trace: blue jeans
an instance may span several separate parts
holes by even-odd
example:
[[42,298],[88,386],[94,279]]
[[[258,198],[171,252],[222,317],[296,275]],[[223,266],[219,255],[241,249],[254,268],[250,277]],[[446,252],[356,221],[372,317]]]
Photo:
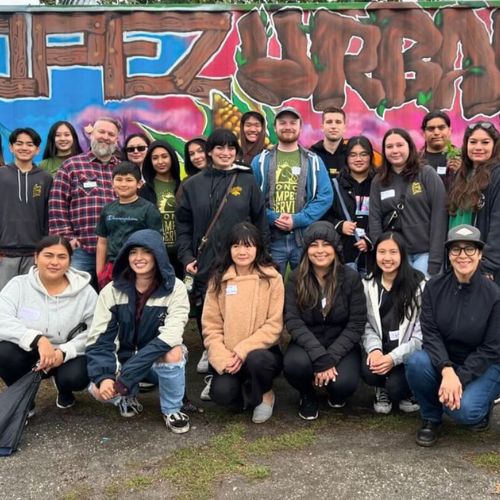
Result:
[[417,351],[406,361],[406,376],[410,387],[420,406],[421,415],[423,420],[429,420],[436,423],[441,422],[443,410],[452,420],[464,425],[474,425],[481,421],[490,411],[493,402],[500,392],[500,365],[493,365],[488,368],[485,373],[465,386],[463,392],[460,409],[456,410],[451,410],[441,404],[438,398],[438,391],[443,377],[433,365],[427,351]]
[[287,264],[289,263],[292,270],[298,266],[302,255],[303,249],[297,245],[294,232],[283,236],[278,239],[271,240],[270,247],[270,251],[273,261],[279,266],[279,271],[283,277],[285,276]]
[[91,276],[95,276],[96,270],[96,253],[90,253],[81,248],[76,248],[73,252],[71,264],[72,267],[79,270],[88,272]]
[[185,390],[185,370],[186,358],[181,361],[176,363],[154,363],[152,369],[158,377],[160,401],[161,410],[163,414],[170,414],[180,411]]
[[410,263],[413,268],[418,270],[422,272],[425,276],[429,277],[428,268],[429,253],[417,253],[415,254],[408,254],[408,258]]

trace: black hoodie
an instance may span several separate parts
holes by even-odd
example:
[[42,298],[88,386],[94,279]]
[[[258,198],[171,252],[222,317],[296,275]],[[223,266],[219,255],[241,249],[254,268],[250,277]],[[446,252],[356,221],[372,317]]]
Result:
[[0,168],[0,221],[1,226],[0,233],[0,250],[2,254],[13,257],[32,255],[38,243],[42,237],[48,234],[48,203],[49,195],[52,184],[52,176],[34,165],[30,171],[23,173],[14,165],[8,165]]

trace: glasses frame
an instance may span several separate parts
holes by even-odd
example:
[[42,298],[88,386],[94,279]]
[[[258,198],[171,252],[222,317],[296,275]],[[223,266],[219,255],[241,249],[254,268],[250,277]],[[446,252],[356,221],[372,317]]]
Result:
[[465,246],[450,246],[449,250],[449,254],[456,257],[460,256],[463,252],[467,257],[471,257],[475,255],[479,250],[480,252],[480,248],[474,245],[469,245]]
[[148,146],[142,145],[138,146],[129,146],[125,147],[125,152],[128,153],[137,152],[143,152],[147,150],[148,148]]

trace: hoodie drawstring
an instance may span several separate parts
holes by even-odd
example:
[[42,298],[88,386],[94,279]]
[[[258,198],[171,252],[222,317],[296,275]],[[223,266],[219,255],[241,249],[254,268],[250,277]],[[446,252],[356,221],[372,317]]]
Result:
[[[18,198],[20,202],[22,202],[21,185],[21,173],[19,169],[17,169],[18,185]],[[28,172],[24,172],[25,182],[25,203],[28,204]]]

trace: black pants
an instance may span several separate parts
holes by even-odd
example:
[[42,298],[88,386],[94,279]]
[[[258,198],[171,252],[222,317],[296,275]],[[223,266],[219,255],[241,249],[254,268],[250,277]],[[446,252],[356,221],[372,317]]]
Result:
[[237,411],[247,406],[252,407],[259,405],[262,401],[262,395],[270,390],[273,384],[273,380],[278,376],[282,369],[283,359],[279,346],[275,346],[270,349],[258,349],[250,352],[247,357],[240,370],[235,375],[227,374],[220,375],[214,371],[211,387],[210,396],[215,403]]
[[[286,352],[284,358],[284,376],[289,383],[302,394],[311,394],[315,391],[313,387],[314,375],[312,361],[304,349],[296,344],[291,343]],[[361,361],[359,348],[356,347],[345,356],[340,361],[335,367],[338,373],[336,381],[332,381],[327,384],[326,389],[332,402],[343,402],[354,393],[358,386],[360,374],[360,363]]]
[[[4,381],[7,386],[11,385],[31,370],[39,358],[38,351],[34,350],[29,352],[25,351],[16,344],[4,341],[0,343],[0,378]],[[79,356],[48,372],[47,377],[54,376],[57,387],[60,392],[65,393],[84,390],[90,382],[87,373],[86,356]]]
[[364,354],[361,370],[361,375],[366,384],[376,387],[385,388],[389,394],[390,400],[397,401],[407,399],[412,395],[406,378],[404,364],[397,365],[391,369],[391,371],[384,375],[379,375],[372,373],[366,363],[367,354]]

